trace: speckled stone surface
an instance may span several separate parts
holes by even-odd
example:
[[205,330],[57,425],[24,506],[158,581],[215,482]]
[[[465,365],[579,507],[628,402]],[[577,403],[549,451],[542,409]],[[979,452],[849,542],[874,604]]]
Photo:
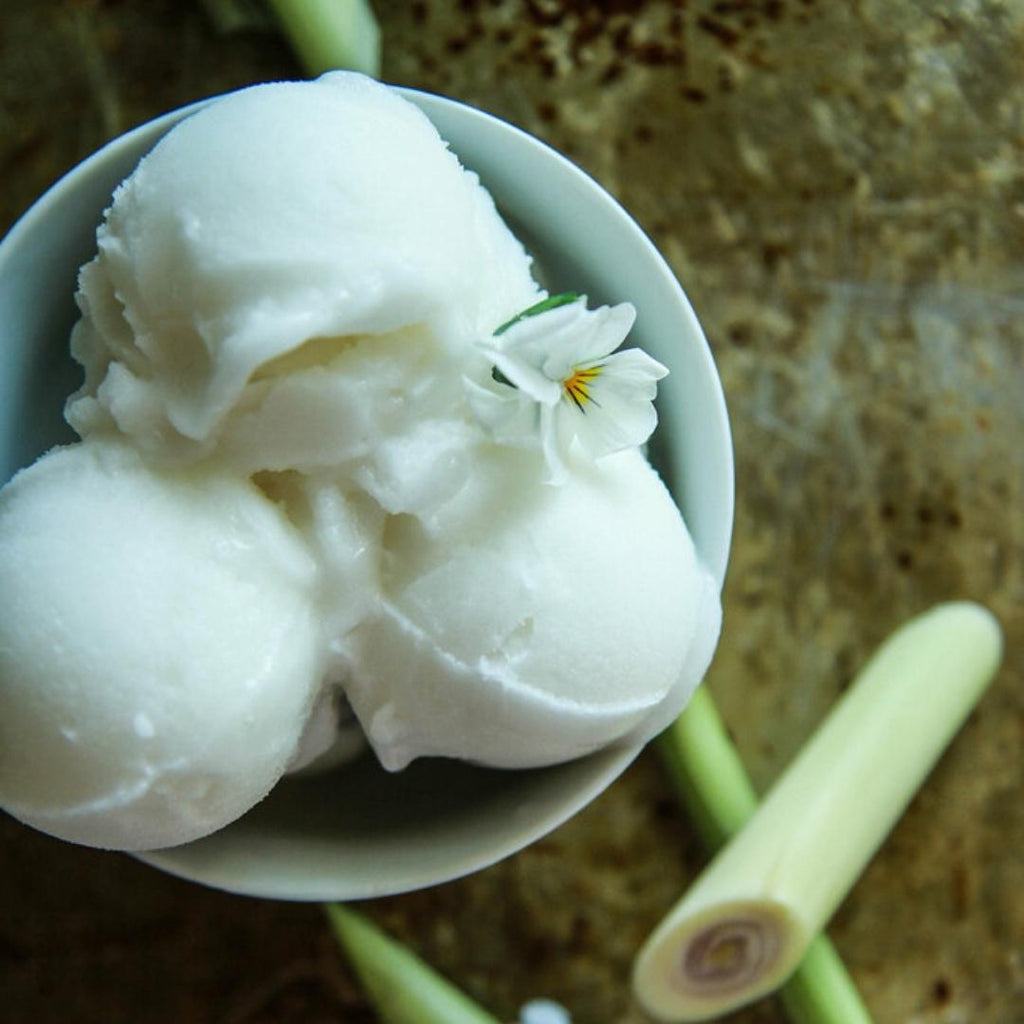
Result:
[[[738,506],[722,645],[709,682],[759,787],[768,786],[885,633],[914,613],[946,598],[969,597],[988,604],[1004,623],[1008,650],[1001,675],[834,919],[830,932],[878,1022],[1013,1024],[1024,1019],[1024,413],[1024,8],[1013,0],[622,2],[380,3],[386,79],[470,101],[546,139],[589,171],[630,209],[673,265],[705,326],[724,382],[736,441]],[[327,933],[319,908],[234,898],[168,878],[127,858],[69,847],[0,820],[0,995],[9,1021],[369,1022],[375,1019]],[[524,852],[467,880],[367,905],[371,914],[506,1021],[532,996],[551,996],[572,1009],[576,1024],[640,1024],[628,990],[630,962],[644,937],[699,869],[704,857],[651,754],[576,819]],[[283,40],[263,31],[216,35],[199,4],[7,0],[0,18],[0,226],[6,228],[49,183],[108,138],[158,113],[240,85],[301,74]],[[780,1006],[768,999],[727,1019],[742,1024],[783,1021]]]

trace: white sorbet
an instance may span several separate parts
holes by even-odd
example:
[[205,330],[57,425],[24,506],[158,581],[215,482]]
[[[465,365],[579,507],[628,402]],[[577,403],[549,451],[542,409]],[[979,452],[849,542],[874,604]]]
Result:
[[320,644],[312,597],[316,569],[302,541],[272,503],[247,481],[199,471],[175,475],[152,473],[130,448],[115,442],[92,442],[55,450],[22,472],[0,492],[0,578],[4,583],[0,625],[0,802],[9,813],[43,831],[87,845],[134,850],[180,844],[220,828],[258,802],[279,778],[294,753],[315,697]]
[[463,168],[423,113],[386,87],[355,73],[331,73],[313,82],[251,87],[212,103],[174,127],[118,189],[97,236],[98,254],[81,272],[78,300],[84,315],[72,338],[73,353],[86,369],[85,387],[69,402],[68,420],[83,435],[112,423],[150,453],[182,457],[211,449],[217,428],[257,368],[314,338],[387,333],[414,323],[425,323],[437,337],[455,342],[486,335],[541,294],[530,276],[530,261],[474,174]]
[[422,755],[453,757],[508,769],[572,760],[613,742],[646,741],[682,709],[708,666],[719,632],[719,588],[700,564],[673,499],[636,447],[596,460],[570,449],[564,483],[548,485],[542,448],[497,443],[470,403],[473,386],[504,387],[480,342],[545,295],[531,277],[529,259],[473,173],[464,170],[425,116],[391,90],[356,74],[334,73],[313,82],[255,86],[208,104],[173,128],[118,189],[97,235],[98,255],[81,270],[73,351],[86,380],[66,409],[83,443],[50,453],[7,485],[0,496],[0,804],[22,821],[68,840],[106,848],[147,849],[186,842],[222,828],[260,800],[284,773],[343,761],[361,746],[360,726],[382,765],[396,771]]
[[536,468],[513,453],[493,453],[488,469],[473,482],[472,513],[461,512],[459,528],[430,535],[415,517],[393,517],[385,534],[387,565],[379,608],[352,631],[346,642],[349,699],[383,765],[395,771],[422,755],[445,755],[506,768],[540,766],[581,756],[632,733],[648,738],[685,704],[706,670],[719,630],[717,589],[698,562],[692,542],[665,487],[638,451],[629,450],[593,463],[576,464],[565,483],[557,487],[536,483]]

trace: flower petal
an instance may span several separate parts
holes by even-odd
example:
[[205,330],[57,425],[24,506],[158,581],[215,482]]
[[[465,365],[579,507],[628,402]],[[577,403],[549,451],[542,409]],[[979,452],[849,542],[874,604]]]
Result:
[[492,346],[506,353],[515,353],[529,359],[539,366],[553,345],[559,346],[579,333],[581,321],[588,315],[585,307],[586,297],[581,297],[574,301],[514,322],[499,335],[493,335],[489,342]]
[[604,307],[591,311],[584,310],[570,335],[548,344],[548,356],[543,365],[545,374],[554,379],[563,379],[570,375],[575,368],[602,360],[617,349],[632,328],[636,315],[634,307],[628,303],[622,303],[613,307]]
[[568,444],[572,439],[563,437],[560,428],[561,408],[544,406],[540,409],[540,431],[546,470],[543,482],[557,486],[563,484],[569,473],[562,453],[568,452]]
[[519,354],[501,350],[497,346],[482,346],[484,352],[490,356],[495,366],[514,387],[520,389],[536,402],[547,405],[553,405],[558,401],[561,391],[559,383],[550,379],[533,363]]
[[630,348],[610,355],[604,362],[604,368],[600,379],[602,388],[613,388],[621,394],[630,396],[637,401],[652,401],[657,391],[656,382],[668,374],[668,369],[639,348]]
[[518,447],[536,447],[540,446],[538,404],[521,392],[506,386],[500,390],[482,385],[468,378],[464,378],[464,384],[471,409],[481,424],[497,442]]
[[576,436],[584,450],[593,458],[599,458],[617,451],[641,445],[647,441],[657,424],[657,413],[652,403],[646,400],[639,402],[607,388],[595,397],[595,401],[587,405],[585,415],[568,403],[563,403],[559,408],[560,416],[570,417]]

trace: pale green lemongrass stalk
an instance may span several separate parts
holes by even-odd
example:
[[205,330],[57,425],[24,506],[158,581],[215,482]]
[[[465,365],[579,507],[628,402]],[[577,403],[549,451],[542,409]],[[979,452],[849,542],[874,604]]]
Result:
[[[655,741],[664,765],[706,849],[716,853],[754,814],[758,805],[757,793],[706,687],[702,686],[676,721]],[[782,987],[780,995],[792,1024],[871,1024],[871,1018],[854,983],[830,941],[822,934],[815,938],[794,974]]]
[[770,792],[757,812],[713,861],[649,938],[635,964],[634,990],[648,1012],[663,1021],[709,1020],[773,991],[789,977],[985,689],[998,668],[1002,646],[1000,627],[992,615],[978,605],[963,602],[943,605],[907,623],[886,641]]
[[335,68],[358,71],[373,77],[379,77],[381,64],[381,39],[378,23],[368,0],[269,0],[269,4],[308,74],[313,77]]
[[340,904],[326,904],[325,908],[334,933],[350,960],[370,998],[382,1024],[499,1024],[498,1020],[486,1012],[399,942],[389,937],[360,913]]
[[266,0],[201,0],[201,5],[216,31],[226,34],[242,31],[268,31],[276,29],[276,24],[266,5]]

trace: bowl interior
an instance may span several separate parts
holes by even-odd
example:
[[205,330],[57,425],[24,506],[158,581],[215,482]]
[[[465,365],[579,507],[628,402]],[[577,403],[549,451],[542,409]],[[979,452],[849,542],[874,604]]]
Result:
[[[230,891],[272,898],[345,900],[397,893],[432,885],[487,866],[554,829],[602,791],[639,753],[637,746],[618,745],[569,764],[530,771],[495,771],[442,760],[418,761],[398,775],[384,772],[370,755],[332,774],[283,780],[265,800],[236,823],[203,840],[140,857],[171,873]],[[725,576],[733,514],[732,446],[721,385],[706,342],[686,297],[665,262],[625,211],[584,173],[538,140],[484,113],[438,96],[404,91],[435,124],[465,165],[478,173],[510,225],[535,257],[543,282],[552,289],[586,291],[592,304],[630,300],[639,312],[632,339],[672,370],[660,386],[656,461],[683,512],[702,558],[720,580]],[[141,158],[191,107],[166,115],[115,140],[69,173],[30,209],[0,246],[0,320],[5,338],[0,350],[0,482],[55,444],[75,440],[61,415],[65,397],[80,384],[80,372],[68,355],[68,335],[77,314],[73,300],[77,270],[95,251],[95,231],[113,190]]]

